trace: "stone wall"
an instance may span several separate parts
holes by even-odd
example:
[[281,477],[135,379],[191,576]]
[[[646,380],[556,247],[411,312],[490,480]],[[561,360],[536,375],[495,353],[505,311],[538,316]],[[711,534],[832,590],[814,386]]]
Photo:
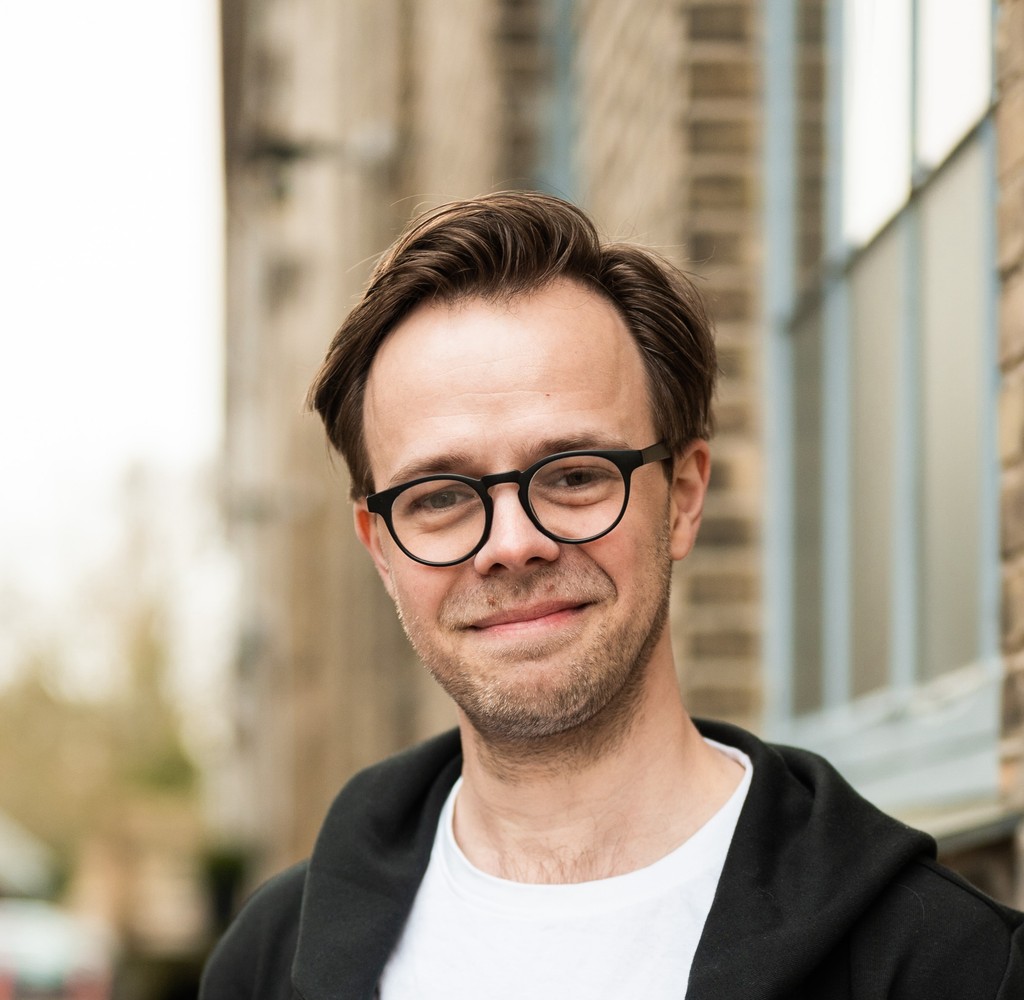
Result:
[[[1002,380],[1000,404],[999,452],[1002,466],[1001,547],[1003,566],[1003,603],[1002,632],[1006,669],[1003,703],[1003,791],[1009,808],[1024,809],[1024,0],[1001,0],[997,24],[997,210],[997,258],[1001,291],[999,314],[999,357]],[[1024,907],[1024,825],[1020,825],[1016,834],[1016,899]]]

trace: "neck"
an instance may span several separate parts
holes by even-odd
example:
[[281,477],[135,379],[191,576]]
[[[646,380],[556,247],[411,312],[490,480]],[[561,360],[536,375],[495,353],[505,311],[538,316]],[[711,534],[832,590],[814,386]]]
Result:
[[586,881],[621,874],[652,864],[685,841],[722,806],[738,783],[742,768],[705,743],[682,706],[671,658],[654,656],[627,719],[610,726],[597,719],[596,733],[574,731],[530,746],[505,746],[484,741],[465,719],[461,720],[464,756],[463,783],[456,806],[454,834],[463,851],[475,866],[490,874],[522,882],[553,883]]

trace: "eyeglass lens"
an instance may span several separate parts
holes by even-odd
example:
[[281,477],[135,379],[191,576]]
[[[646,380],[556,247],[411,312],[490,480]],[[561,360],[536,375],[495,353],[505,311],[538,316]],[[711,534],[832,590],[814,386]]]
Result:
[[[625,482],[619,468],[606,459],[591,454],[553,460],[541,466],[531,478],[528,489],[528,502],[535,518],[547,533],[567,541],[579,541],[601,534],[613,525],[623,509],[625,498]],[[416,557],[433,562],[447,562],[465,557],[477,547],[486,529],[486,510],[481,496],[470,486],[456,480],[434,480],[414,485],[400,494],[392,505],[392,520],[395,532],[405,548]]]

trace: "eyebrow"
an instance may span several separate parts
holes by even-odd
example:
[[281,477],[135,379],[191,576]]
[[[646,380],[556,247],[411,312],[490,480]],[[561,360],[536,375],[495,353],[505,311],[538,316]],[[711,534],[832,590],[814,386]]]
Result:
[[[467,469],[479,468],[478,460],[465,451],[450,451],[415,459],[398,468],[382,489],[388,489],[426,476],[447,474],[468,475]],[[621,437],[600,433],[594,434],[548,438],[537,443],[528,453],[531,457],[523,462],[521,467],[526,468],[542,458],[561,452],[587,450],[626,450],[631,447]],[[504,469],[491,469],[478,475],[509,471]]]
[[448,452],[413,460],[400,467],[388,481],[384,488],[390,488],[412,480],[431,475],[450,473],[464,474],[461,470],[471,467],[472,460],[467,452]]

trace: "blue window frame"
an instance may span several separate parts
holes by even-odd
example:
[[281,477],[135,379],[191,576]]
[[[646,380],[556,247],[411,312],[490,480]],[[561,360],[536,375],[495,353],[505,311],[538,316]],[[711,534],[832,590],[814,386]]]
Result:
[[954,812],[996,798],[999,688],[996,403],[997,394],[994,139],[991,117],[993,9],[974,0],[784,0],[766,6],[765,106],[768,505],[767,587],[767,733],[826,753],[869,797],[905,815]]

